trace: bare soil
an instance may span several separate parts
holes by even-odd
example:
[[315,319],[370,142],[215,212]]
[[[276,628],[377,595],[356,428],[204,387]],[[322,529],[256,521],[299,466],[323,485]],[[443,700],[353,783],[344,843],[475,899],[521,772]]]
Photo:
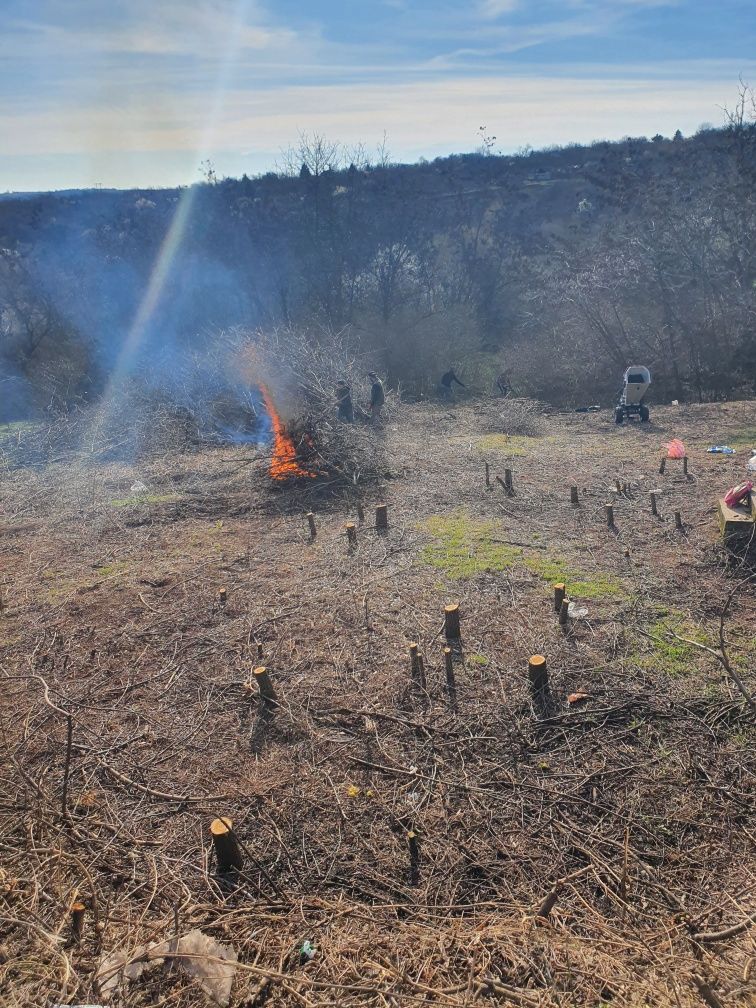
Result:
[[[407,406],[375,436],[388,463],[381,486],[345,491],[311,482],[272,485],[265,453],[247,445],[127,464],[90,465],[81,452],[40,468],[0,468],[0,729],[2,733],[0,827],[0,1003],[11,1006],[101,1003],[95,971],[103,955],[201,929],[239,954],[230,1005],[383,1006],[737,1006],[756,998],[754,850],[754,573],[746,557],[727,554],[717,538],[716,497],[743,478],[755,421],[753,403],[654,409],[651,424],[615,427],[610,414],[549,416],[542,436],[507,439],[495,405]],[[114,1004],[191,1006],[206,1003],[197,982],[170,964],[147,970],[112,999]],[[241,872],[218,873],[208,826],[218,815],[232,820],[245,860]],[[456,690],[446,688],[443,607],[461,604],[462,639],[451,643]],[[267,713],[249,679],[258,664],[269,668],[278,703]],[[583,615],[560,628],[552,601],[556,579]],[[534,696],[528,684],[528,658],[547,656],[550,689]],[[689,453],[689,474],[674,460],[660,476],[659,462],[671,437],[681,437]],[[410,676],[409,646],[416,641],[423,658],[425,685]],[[71,905],[85,906],[82,936],[72,935]],[[389,529],[374,529],[374,506],[388,503]],[[735,456],[707,455],[707,446],[736,444]],[[346,521],[358,523],[356,548],[347,544]],[[512,497],[494,478],[513,470]],[[650,513],[649,490],[660,490],[658,518]],[[318,534],[311,540],[304,514],[314,511]]]

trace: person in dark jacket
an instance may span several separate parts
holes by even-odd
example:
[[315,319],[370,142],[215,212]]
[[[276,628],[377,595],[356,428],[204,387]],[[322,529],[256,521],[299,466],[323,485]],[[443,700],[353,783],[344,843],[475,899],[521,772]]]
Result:
[[371,381],[370,410],[371,416],[375,419],[380,419],[383,406],[385,402],[385,393],[383,384],[378,376],[376,372],[370,372],[367,376]]
[[446,400],[453,400],[454,395],[453,382],[464,388],[465,386],[458,378],[452,368],[451,368],[442,375],[439,387],[442,398]]
[[338,418],[348,423],[354,423],[354,410],[350,387],[345,380],[339,380],[336,385],[335,392],[338,411]]

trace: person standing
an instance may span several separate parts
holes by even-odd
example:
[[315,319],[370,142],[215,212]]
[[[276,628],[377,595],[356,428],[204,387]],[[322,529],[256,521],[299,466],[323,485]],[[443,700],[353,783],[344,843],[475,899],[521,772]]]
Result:
[[346,381],[342,379],[337,382],[335,392],[338,410],[338,418],[348,423],[354,423],[354,410],[350,387]]
[[443,399],[449,401],[454,400],[454,395],[453,382],[463,388],[467,387],[458,379],[452,367],[442,375],[439,388]]
[[367,376],[371,382],[370,407],[370,413],[373,419],[380,419],[385,401],[385,392],[383,384],[376,372],[369,372]]
[[496,378],[496,388],[501,396],[506,396],[510,390],[509,384],[506,372],[502,371]]

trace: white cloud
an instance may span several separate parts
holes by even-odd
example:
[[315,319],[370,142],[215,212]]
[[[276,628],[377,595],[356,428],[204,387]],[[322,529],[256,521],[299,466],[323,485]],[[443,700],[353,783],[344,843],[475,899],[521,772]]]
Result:
[[[680,76],[672,80],[517,76],[453,77],[404,83],[340,84],[229,92],[224,99],[221,121],[215,125],[215,150],[274,150],[295,138],[299,130],[315,130],[346,142],[373,141],[387,129],[392,148],[406,156],[424,151],[473,149],[478,121],[487,121],[503,147],[513,149],[527,142],[535,146],[606,137],[693,129],[705,120],[719,121],[721,106],[731,100],[738,73],[700,78]],[[155,93],[149,106],[124,95],[108,101],[16,118],[7,108],[0,112],[0,134],[15,138],[7,153],[44,155],[89,152],[92,156],[117,158],[120,153],[199,150],[214,106],[212,95],[195,97],[189,102],[169,93]]]
[[108,4],[104,14],[101,0],[66,0],[65,6],[49,4],[37,19],[26,18],[6,23],[0,45],[0,53],[12,59],[21,43],[26,60],[46,51],[51,59],[51,70],[59,60],[88,54],[136,56],[152,56],[195,55],[200,60],[222,55],[230,49],[237,51],[283,50],[297,42],[298,34],[294,29],[274,22],[254,0],[132,0],[127,4]]
[[[223,157],[236,167],[242,151],[253,151],[260,160],[292,140],[300,129],[319,131],[346,142],[375,141],[388,129],[391,148],[401,158],[473,148],[478,124],[485,121],[505,148],[636,134],[695,129],[704,120],[721,121],[719,106],[731,103],[739,75],[756,79],[754,61],[665,61],[650,65],[569,64],[568,39],[621,30],[623,17],[637,7],[668,5],[677,0],[475,0],[477,16],[443,7],[430,21],[407,0],[382,0],[398,10],[396,34],[347,44],[331,41],[316,22],[277,22],[271,0],[132,0],[103,5],[102,0],[34,0],[35,20],[3,25],[0,50],[4,79],[13,83],[0,106],[0,148],[19,165],[35,158],[44,164],[93,165],[87,180],[128,185],[127,170],[146,181],[153,165],[157,185],[193,180],[185,166],[210,155],[224,171]],[[506,58],[547,42],[566,43],[553,51],[565,54],[562,66]],[[0,189],[19,184],[0,158]]]
[[582,13],[601,23],[621,17],[638,8],[676,7],[685,0],[550,0],[484,0],[480,0],[477,9],[479,15],[485,19],[495,20],[515,12],[522,13],[527,12],[537,25],[539,18],[552,19],[558,14],[566,24],[570,19],[570,12]]
[[482,0],[479,11],[483,17],[490,18],[496,18],[511,13],[520,7],[520,0]]

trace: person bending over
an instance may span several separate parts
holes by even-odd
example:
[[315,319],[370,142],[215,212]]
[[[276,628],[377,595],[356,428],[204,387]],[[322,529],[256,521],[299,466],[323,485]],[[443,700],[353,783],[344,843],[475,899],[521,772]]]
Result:
[[453,382],[463,388],[466,387],[458,378],[452,368],[451,368],[443,374],[441,378],[439,387],[442,399],[451,402],[454,398],[454,393]]

